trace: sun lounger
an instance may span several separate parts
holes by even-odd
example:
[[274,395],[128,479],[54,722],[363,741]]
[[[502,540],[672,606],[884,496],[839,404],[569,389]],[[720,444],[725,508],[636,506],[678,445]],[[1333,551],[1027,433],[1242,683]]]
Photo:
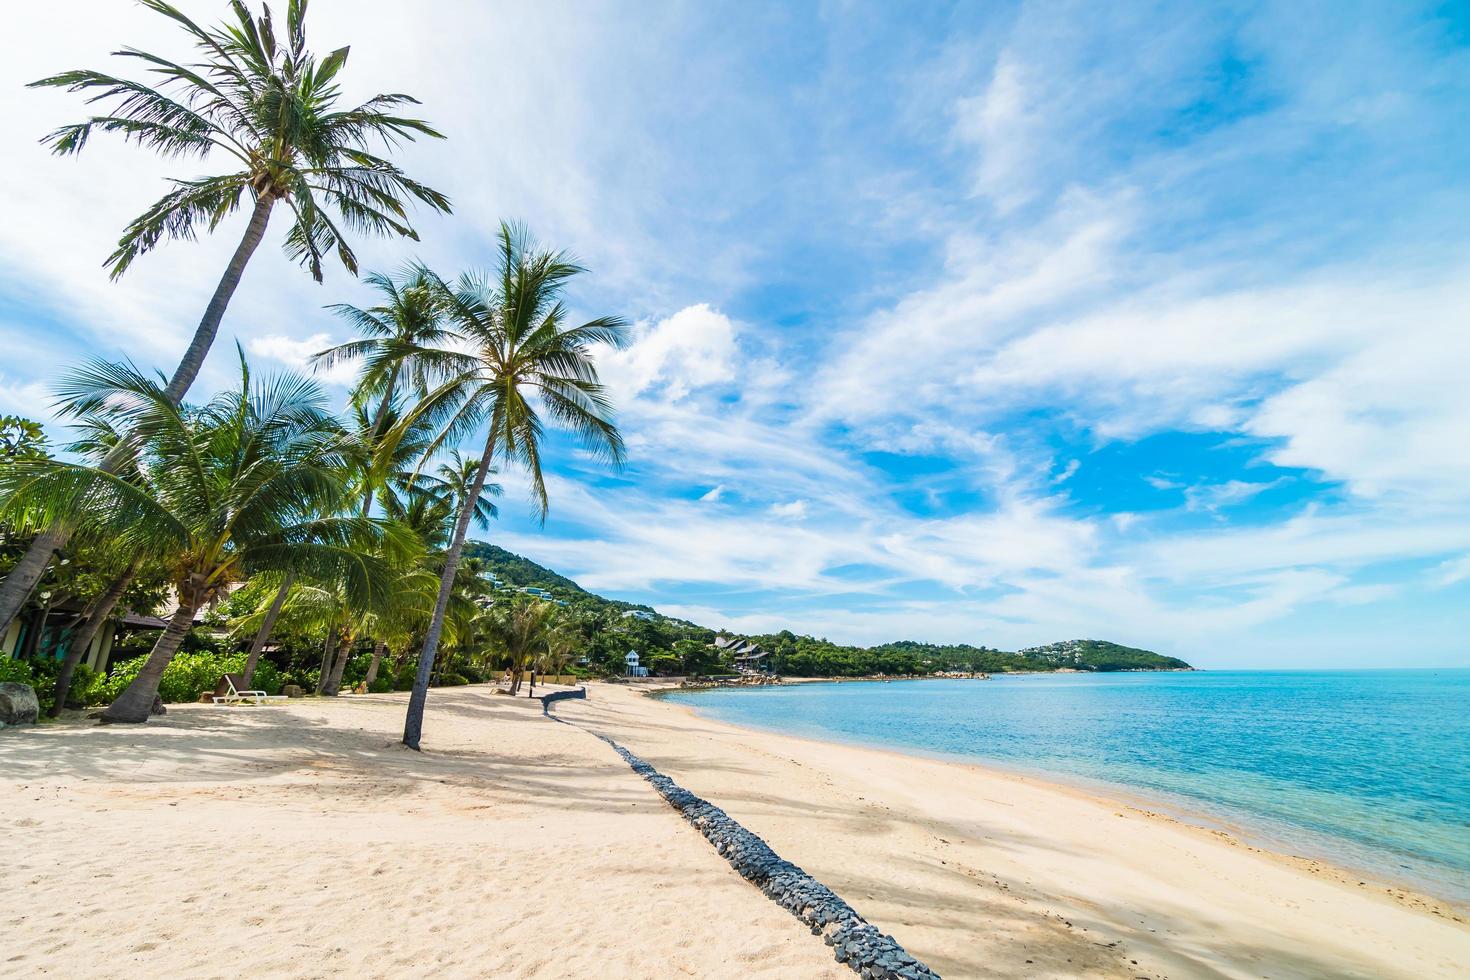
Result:
[[248,703],[261,704],[271,700],[285,700],[284,696],[270,696],[263,690],[244,689],[244,681],[242,676],[237,674],[224,674],[218,684],[212,699],[215,704],[229,704]]

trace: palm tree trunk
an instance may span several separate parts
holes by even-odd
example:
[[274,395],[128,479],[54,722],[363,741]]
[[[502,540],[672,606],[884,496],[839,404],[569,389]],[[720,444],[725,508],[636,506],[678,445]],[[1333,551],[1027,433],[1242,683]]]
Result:
[[335,645],[338,634],[334,623],[329,622],[327,633],[324,642],[318,680],[314,693],[318,696],[322,694],[329,679]]
[[250,686],[259,658],[272,633],[273,628],[294,581],[294,571],[288,571],[253,640],[243,672],[243,682],[246,689]]
[[195,335],[171,378],[166,391],[169,398],[176,404],[180,402],[197,376],[213,342],[226,309],[242,277],[244,269],[263,238],[276,199],[268,194],[257,199],[247,228],[215,290],[196,329]]
[[[214,292],[192,340],[169,382],[166,393],[176,405],[180,402],[199,373],[229,302],[240,281],[246,265],[263,238],[275,199],[268,195],[257,199],[249,224]],[[25,554],[0,584],[0,636],[5,631],[24,606],[49,564],[53,553],[66,546],[72,530],[63,523],[41,531],[33,541]],[[115,473],[134,452],[133,439],[125,438],[106,455],[99,468],[108,473]]]
[[376,679],[381,661],[387,649],[386,641],[378,640],[364,680],[364,686],[370,689]]
[[349,628],[343,632],[330,673],[330,678],[323,692],[327,696],[334,697],[338,695],[346,666],[350,658],[355,639],[355,631]]
[[70,531],[65,525],[57,524],[38,533],[25,553],[0,584],[0,635],[4,634],[11,623],[23,608],[46,571],[54,554],[65,546],[70,536]]
[[437,600],[418,662],[416,675],[409,702],[402,742],[411,749],[419,750],[429,681],[463,546],[476,503],[482,492],[495,448],[494,437],[490,436],[487,441],[469,493],[462,502],[451,543],[446,555]]
[[173,658],[193,624],[193,617],[198,605],[198,598],[183,600],[166,629],[155,645],[140,673],[128,687],[101,715],[102,723],[141,723],[147,721],[164,671]]
[[[389,376],[385,389],[384,395],[375,413],[366,442],[369,449],[373,450],[394,394],[399,368],[395,366]],[[366,518],[370,515],[373,493],[372,481],[365,481],[362,517]]]
[[86,618],[76,632],[70,637],[67,652],[57,677],[54,702],[48,712],[49,717],[59,717],[70,689],[75,670],[101,627],[108,619],[138,572],[142,559],[136,557],[122,575],[115,580],[90,609]]

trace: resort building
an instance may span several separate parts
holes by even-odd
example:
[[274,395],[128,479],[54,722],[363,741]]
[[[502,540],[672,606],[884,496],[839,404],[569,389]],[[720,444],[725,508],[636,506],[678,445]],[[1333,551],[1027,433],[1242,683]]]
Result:
[[[51,610],[35,609],[14,619],[0,640],[0,656],[32,661],[59,660],[64,657],[69,637],[79,623],[83,609],[63,607]],[[161,631],[167,627],[167,622],[161,618],[129,612],[120,618],[115,618],[101,626],[80,663],[97,672],[105,672],[109,665],[114,645],[121,636],[134,631]]]
[[772,668],[769,659],[769,654],[749,640],[720,635],[715,638],[715,648],[731,657],[732,665],[738,673],[753,673],[770,672]]
[[635,618],[640,620],[649,622],[653,621],[657,618],[655,614],[649,611],[636,609],[626,611],[622,614],[622,618]]

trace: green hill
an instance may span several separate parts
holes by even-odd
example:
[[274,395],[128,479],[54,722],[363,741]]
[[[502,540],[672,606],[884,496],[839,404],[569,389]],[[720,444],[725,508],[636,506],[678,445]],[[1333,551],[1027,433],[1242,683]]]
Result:
[[[788,676],[926,675],[941,671],[965,671],[993,673],[1060,670],[1098,671],[1190,669],[1184,660],[1101,640],[1071,640],[1011,652],[966,644],[933,644],[908,639],[867,647],[848,646],[783,630],[779,633],[748,637],[770,653],[773,669]],[[652,607],[605,598],[582,588],[578,583],[522,556],[485,542],[467,541],[464,555],[480,562],[483,569],[513,588],[538,587],[567,603],[569,618],[583,636],[584,667],[590,672],[620,673],[627,650],[638,650],[643,663],[659,674],[716,673],[728,668],[710,647],[717,630],[658,614]]]

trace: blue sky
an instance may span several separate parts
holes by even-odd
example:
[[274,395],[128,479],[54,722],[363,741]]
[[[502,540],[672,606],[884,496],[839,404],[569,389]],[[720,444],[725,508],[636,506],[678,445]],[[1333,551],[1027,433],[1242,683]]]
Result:
[[[369,268],[420,257],[446,274],[487,263],[497,221],[517,218],[592,268],[573,296],[580,313],[620,313],[636,323],[634,346],[603,358],[631,453],[623,474],[604,473],[563,440],[554,446],[551,519],[538,528],[516,473],[493,539],[603,591],[718,627],[757,631],[786,627],[855,643],[910,637],[1015,646],[1086,635],[1178,654],[1204,666],[1470,665],[1470,138],[1470,8],[1458,3],[1107,4],[544,4],[531,11],[452,0],[415,5],[375,1],[313,7],[311,30],[320,49],[351,42],[348,92],[410,91],[450,140],[404,152],[403,165],[455,199],[452,219],[421,218],[422,245],[364,244]],[[34,139],[79,112],[74,99],[19,86],[63,67],[102,66],[118,43],[178,51],[172,32],[133,5],[95,0],[82,13],[33,7],[11,14],[24,45],[0,66],[6,109],[0,261],[0,410],[47,417],[48,384],[84,352],[171,366],[240,231],[236,221],[211,241],[168,245],[111,285],[99,266],[125,222],[162,191],[162,176],[199,170],[99,139],[78,160],[52,160]],[[370,297],[339,269],[318,287],[271,240],[248,271],[199,390],[227,382],[233,335],[261,365],[293,366],[345,333],[321,306]],[[186,2],[195,17],[214,18],[223,4]]]

